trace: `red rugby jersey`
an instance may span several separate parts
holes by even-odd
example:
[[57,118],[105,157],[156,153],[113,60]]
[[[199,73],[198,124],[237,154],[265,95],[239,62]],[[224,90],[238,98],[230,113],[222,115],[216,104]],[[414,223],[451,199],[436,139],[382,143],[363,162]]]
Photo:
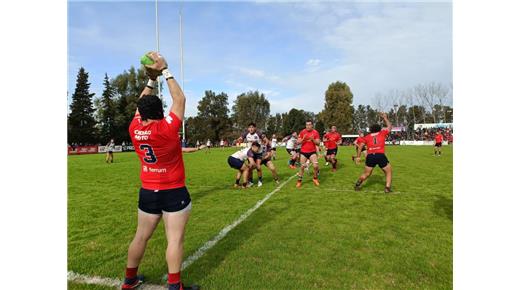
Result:
[[328,139],[328,141],[324,142],[324,146],[328,149],[333,149],[337,148],[337,142],[341,140],[341,135],[337,132],[329,132],[324,135],[324,138]]
[[307,129],[303,129],[299,134],[299,138],[303,139],[301,146],[300,152],[305,153],[317,152],[316,151],[316,145],[313,141],[313,140],[318,139],[320,139],[319,133],[315,130],[309,131]]
[[435,142],[437,143],[441,143],[443,141],[443,137],[442,134],[436,134],[435,138]]
[[172,111],[168,116],[159,121],[143,126],[140,115],[136,114],[129,127],[129,133],[136,152],[141,162],[141,175],[142,187],[146,189],[159,190],[178,188],[185,186],[185,172],[182,154],[181,141],[178,133],[182,122]]
[[386,128],[377,133],[372,133],[368,134],[363,137],[363,141],[362,143],[366,144],[367,148],[367,152],[368,154],[379,153],[385,153],[385,140],[389,133],[388,129],[387,130]]

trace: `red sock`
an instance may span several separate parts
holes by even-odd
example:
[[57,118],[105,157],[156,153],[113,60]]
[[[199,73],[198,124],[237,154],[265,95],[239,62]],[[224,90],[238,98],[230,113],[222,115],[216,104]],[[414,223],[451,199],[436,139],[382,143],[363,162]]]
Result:
[[128,268],[127,266],[126,270],[126,274],[125,277],[129,279],[132,279],[136,277],[137,276],[138,268],[139,267],[132,268]]
[[181,272],[176,272],[178,273],[168,273],[168,284],[176,284],[180,283],[181,279]]

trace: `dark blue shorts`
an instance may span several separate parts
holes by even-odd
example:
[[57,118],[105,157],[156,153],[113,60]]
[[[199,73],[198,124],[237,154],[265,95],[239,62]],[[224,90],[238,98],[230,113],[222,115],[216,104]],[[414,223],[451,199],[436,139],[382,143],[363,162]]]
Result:
[[139,197],[138,208],[143,211],[147,213],[154,214],[161,214],[164,212],[176,212],[184,209],[191,203],[191,199],[188,191],[186,187],[182,187],[180,188],[171,189],[163,190],[152,190],[141,188],[139,193]]
[[244,163],[244,162],[232,156],[229,156],[228,159],[228,163],[232,169],[233,168],[239,170],[241,169]]

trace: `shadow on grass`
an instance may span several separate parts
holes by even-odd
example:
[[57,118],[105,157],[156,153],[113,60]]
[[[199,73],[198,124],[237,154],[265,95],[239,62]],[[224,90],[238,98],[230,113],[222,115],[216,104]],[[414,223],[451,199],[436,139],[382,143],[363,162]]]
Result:
[[268,211],[262,207],[241,224],[229,232],[230,233],[216,245],[206,253],[197,261],[185,270],[186,275],[189,281],[193,281],[193,283],[201,283],[209,275],[223,263],[228,255],[238,249],[252,237],[257,233],[259,229],[265,226],[279,214],[283,212],[287,209],[288,205],[284,205],[273,208],[272,206]]
[[445,196],[439,195],[435,195],[436,199],[434,203],[434,212],[438,215],[444,217],[446,217],[452,221],[453,221],[453,200],[450,198],[446,198]]

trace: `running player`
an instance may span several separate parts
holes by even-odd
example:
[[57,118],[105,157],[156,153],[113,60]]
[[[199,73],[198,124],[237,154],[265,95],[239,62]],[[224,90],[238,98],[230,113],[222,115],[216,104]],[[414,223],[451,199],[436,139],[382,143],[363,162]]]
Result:
[[299,149],[297,149],[297,142],[298,136],[297,132],[294,132],[290,135],[285,137],[285,138],[281,141],[286,143],[286,150],[289,154],[290,155],[289,166],[292,170],[296,168],[295,164],[299,157]]
[[276,184],[279,184],[279,180],[277,172],[273,162],[272,163],[271,159],[273,156],[273,151],[271,146],[271,142],[264,133],[263,135],[262,133],[262,144],[261,142],[262,147],[262,151],[263,153],[261,161],[261,165],[265,165],[270,170],[274,180]]
[[443,140],[443,136],[440,130],[436,133],[435,137],[434,154],[436,156],[441,156],[441,149]]
[[326,155],[325,159],[332,164],[332,171],[335,172],[337,168],[337,162],[338,162],[336,158],[338,147],[338,146],[341,142],[341,136],[337,131],[337,130],[336,126],[332,126],[330,131],[324,135],[323,141],[326,148],[327,148]]
[[249,186],[248,181],[249,166],[245,162],[248,158],[249,151],[256,152],[260,151],[260,146],[257,142],[253,142],[251,148],[244,148],[236,152],[228,157],[228,164],[233,168],[237,170],[234,187],[240,187],[240,177],[243,176],[243,183],[242,187],[245,188]]
[[276,160],[276,153],[277,143],[277,139],[275,134],[273,134],[272,137],[271,142],[272,158],[274,160]]
[[301,131],[298,136],[297,143],[301,144],[300,159],[300,171],[298,175],[298,179],[296,187],[301,187],[304,170],[307,159],[311,160],[314,170],[313,179],[313,183],[317,186],[319,186],[318,176],[319,174],[318,157],[316,151],[316,145],[320,145],[320,137],[318,132],[313,129],[313,120],[306,120],[306,128]]
[[212,143],[210,139],[208,139],[206,145],[206,149],[207,147],[206,153],[207,153],[209,152],[212,145]]
[[355,152],[356,154],[352,156],[352,161],[355,161],[359,147],[361,147],[361,150],[363,153],[366,160],[367,155],[366,146],[363,141],[364,136],[364,132],[361,130],[358,131],[359,136],[355,139],[354,143],[353,143],[355,147]]
[[[143,281],[143,275],[137,275],[139,265],[143,256],[148,242],[161,219],[164,221],[167,241],[166,258],[168,269],[168,290],[191,289],[199,289],[195,286],[191,287],[184,286],[181,282],[181,269],[185,228],[189,218],[191,209],[191,199],[185,184],[185,172],[181,148],[181,142],[178,134],[184,115],[186,99],[182,90],[169,71],[165,59],[156,52],[147,54],[154,60],[154,64],[146,66],[146,71],[150,79],[141,94],[137,102],[137,109],[134,117],[129,126],[129,133],[137,155],[141,163],[141,172],[140,176],[142,184],[139,194],[137,221],[137,228],[134,239],[129,245],[125,279],[121,289],[136,289]],[[152,94],[157,82],[157,77],[163,74],[172,98],[172,106],[167,116],[164,118],[163,104],[160,98]]]
[[106,159],[106,163],[113,163],[113,153],[115,145],[114,140],[115,139],[111,139],[109,143],[106,145],[107,149]]
[[[355,190],[359,191],[363,182],[371,175],[375,166],[377,165],[382,169],[385,174],[386,180],[384,193],[388,193],[392,192],[391,188],[392,176],[392,168],[385,154],[385,140],[391,130],[392,126],[386,114],[381,112],[381,116],[385,122],[387,128],[383,128],[378,124],[374,124],[370,126],[370,134],[364,136],[361,142],[367,146],[368,155],[367,155],[365,163],[365,169],[363,173],[359,178],[355,185]],[[358,146],[356,161],[356,164],[360,164],[361,146]]]

